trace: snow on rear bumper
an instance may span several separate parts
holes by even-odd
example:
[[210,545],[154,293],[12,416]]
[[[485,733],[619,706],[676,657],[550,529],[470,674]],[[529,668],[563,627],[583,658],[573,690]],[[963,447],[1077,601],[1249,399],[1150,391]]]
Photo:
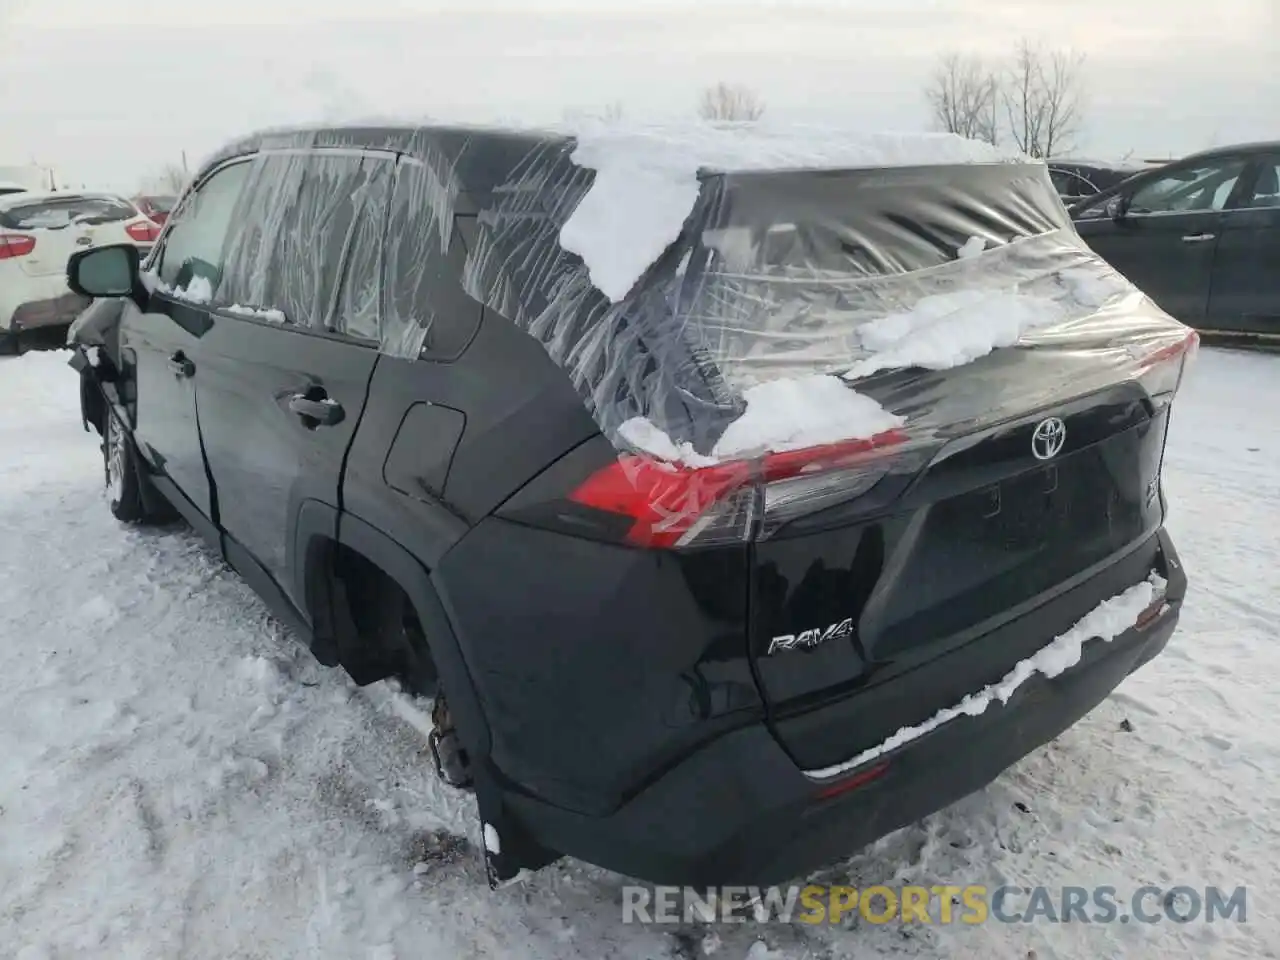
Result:
[[[1070,727],[1105,699],[1120,682],[1163,649],[1176,626],[1187,581],[1166,534],[1160,534],[1169,564],[1165,602],[1157,617],[1123,631],[1108,642],[1086,641],[1078,663],[1053,678],[1038,672],[1017,686],[1004,704],[996,703],[978,715],[963,714],[856,769],[845,770],[831,780],[820,781],[799,769],[764,724],[738,729],[692,754],[608,817],[590,817],[549,806],[526,796],[507,796],[511,811],[541,844],[649,882],[694,885],[783,882],[851,854],[882,836],[983,788],[1011,765]],[[847,781],[883,764],[884,769],[855,789],[825,797],[834,783]],[[1052,637],[1062,633],[1033,613],[1021,619],[1021,629]]]

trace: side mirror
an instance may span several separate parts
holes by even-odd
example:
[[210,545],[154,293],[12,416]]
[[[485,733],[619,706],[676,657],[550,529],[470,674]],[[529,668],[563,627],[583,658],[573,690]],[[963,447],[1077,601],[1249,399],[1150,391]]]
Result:
[[1107,201],[1105,210],[1108,217],[1117,222],[1123,220],[1127,215],[1129,207],[1129,202],[1127,198],[1122,195],[1116,195]]
[[117,244],[75,253],[69,258],[67,269],[67,282],[72,291],[92,298],[129,296],[138,288],[140,280],[139,253],[137,247],[131,244]]

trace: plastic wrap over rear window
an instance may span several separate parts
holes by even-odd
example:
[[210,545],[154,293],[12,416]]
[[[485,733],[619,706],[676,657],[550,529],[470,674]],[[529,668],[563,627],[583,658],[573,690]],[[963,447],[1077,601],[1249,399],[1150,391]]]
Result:
[[1077,237],[1042,165],[999,164],[847,171],[802,171],[707,175],[682,232],[625,297],[614,304],[593,286],[582,260],[560,247],[559,232],[592,183],[592,173],[573,164],[568,146],[551,144],[534,149],[479,215],[479,241],[468,263],[467,284],[472,294],[537,338],[571,378],[598,422],[622,450],[632,446],[622,429],[640,418],[697,457],[713,457],[728,426],[743,417],[753,388],[817,376],[862,377],[893,369],[941,369],[1016,342],[1026,331],[1091,315],[1108,300],[1133,289]]

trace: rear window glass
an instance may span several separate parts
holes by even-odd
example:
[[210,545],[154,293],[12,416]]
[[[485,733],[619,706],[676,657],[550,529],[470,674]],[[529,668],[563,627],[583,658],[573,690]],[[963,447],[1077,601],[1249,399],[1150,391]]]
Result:
[[44,229],[62,229],[74,223],[99,224],[122,221],[133,217],[137,214],[133,207],[124,201],[108,197],[92,197],[71,196],[13,205],[0,213],[0,224],[11,229],[23,230]]

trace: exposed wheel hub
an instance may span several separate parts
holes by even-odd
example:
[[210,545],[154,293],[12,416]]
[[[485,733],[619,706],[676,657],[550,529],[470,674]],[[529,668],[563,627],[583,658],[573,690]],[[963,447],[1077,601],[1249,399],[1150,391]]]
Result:
[[468,755],[457,735],[443,695],[437,695],[432,708],[433,729],[428,739],[437,774],[445,783],[458,788],[467,788],[473,785]]
[[112,502],[117,504],[123,497],[125,472],[127,465],[124,433],[108,418],[106,425],[106,436],[104,440],[104,450],[107,492]]

